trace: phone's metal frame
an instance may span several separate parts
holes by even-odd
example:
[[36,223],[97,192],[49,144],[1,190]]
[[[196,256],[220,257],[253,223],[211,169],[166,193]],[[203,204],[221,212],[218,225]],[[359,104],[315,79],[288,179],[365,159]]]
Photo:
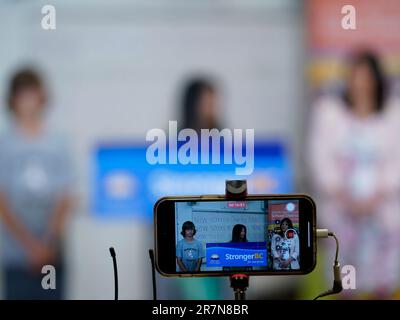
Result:
[[313,249],[313,264],[310,269],[305,272],[303,271],[292,271],[288,272],[282,271],[265,271],[260,270],[254,271],[246,271],[245,273],[250,276],[294,275],[304,275],[314,271],[316,264],[317,243],[316,228],[316,205],[313,199],[308,194],[298,194],[295,193],[291,194],[256,194],[244,196],[239,199],[234,199],[230,198],[225,195],[211,195],[189,196],[169,196],[160,198],[155,204],[153,209],[154,217],[154,235],[155,257],[155,265],[158,272],[165,277],[209,277],[228,276],[239,273],[236,271],[227,272],[187,273],[177,273],[171,274],[163,272],[158,265],[158,241],[157,216],[156,214],[159,204],[164,201],[174,200],[185,201],[199,201],[203,200],[212,201],[212,200],[219,201],[223,200],[230,201],[267,200],[302,198],[307,199],[312,204],[313,212],[313,223],[312,227],[313,239],[312,245]]

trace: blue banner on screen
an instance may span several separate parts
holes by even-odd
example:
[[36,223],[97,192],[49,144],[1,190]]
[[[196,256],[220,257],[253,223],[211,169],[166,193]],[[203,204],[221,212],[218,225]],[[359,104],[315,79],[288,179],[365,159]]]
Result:
[[[91,191],[91,210],[96,216],[112,218],[121,217],[130,217],[139,218],[151,221],[153,214],[153,206],[159,197],[170,195],[225,194],[225,180],[239,178],[235,174],[236,164],[191,164],[185,165],[179,164],[151,165],[146,161],[146,146],[138,144],[109,143],[100,145],[95,149],[94,158],[94,172]],[[242,176],[248,180],[249,193],[255,194],[264,193],[288,193],[293,192],[293,179],[292,166],[283,143],[276,141],[256,141],[254,148],[254,171],[250,176]]]
[[207,267],[254,267],[267,266],[267,248],[266,242],[249,242],[245,243],[206,243],[206,259]]

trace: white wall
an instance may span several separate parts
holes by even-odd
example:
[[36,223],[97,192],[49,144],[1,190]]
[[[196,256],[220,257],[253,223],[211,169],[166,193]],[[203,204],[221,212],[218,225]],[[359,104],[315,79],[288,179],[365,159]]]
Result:
[[[52,1],[57,10],[57,30],[45,31],[40,28],[41,7],[46,1],[5,1],[0,3],[0,97],[3,104],[8,75],[23,63],[32,63],[40,67],[47,76],[53,103],[51,117],[52,124],[67,133],[72,141],[78,176],[77,190],[81,203],[68,231],[67,250],[70,274],[68,296],[73,299],[86,298],[108,299],[112,297],[112,266],[107,247],[112,244],[116,247],[121,273],[121,298],[148,298],[150,294],[147,284],[150,277],[145,271],[148,266],[146,249],[152,240],[140,242],[136,239],[146,239],[147,234],[135,221],[97,221],[88,208],[90,165],[90,152],[97,142],[110,139],[143,140],[147,130],[156,127],[167,128],[167,121],[177,118],[179,89],[189,75],[199,73],[214,76],[219,82],[223,90],[224,124],[229,127],[256,129],[256,135],[284,136],[295,149],[300,147],[303,80],[303,38],[301,9],[298,1],[207,1],[201,2],[175,1]],[[6,114],[3,107],[0,116],[0,129],[4,126]]]
[[247,207],[242,209],[229,209],[224,202],[215,203],[211,202],[197,203],[194,205],[187,205],[187,203],[179,203],[176,214],[176,238],[178,242],[182,238],[181,233],[183,223],[188,220],[194,222],[196,229],[196,239],[205,242],[215,243],[222,242],[229,242],[232,238],[232,230],[235,224],[244,224],[247,228],[247,240],[255,242],[265,240],[265,233],[267,221],[266,211],[263,207],[263,202],[251,202],[247,203]]

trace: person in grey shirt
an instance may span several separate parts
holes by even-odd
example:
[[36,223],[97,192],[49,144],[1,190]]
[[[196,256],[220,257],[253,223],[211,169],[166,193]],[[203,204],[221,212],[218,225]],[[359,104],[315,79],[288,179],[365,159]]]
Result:
[[[61,243],[64,227],[71,203],[70,187],[72,178],[68,152],[64,142],[60,137],[51,133],[46,127],[43,118],[46,102],[46,97],[43,84],[38,74],[31,70],[25,69],[15,74],[10,83],[8,98],[11,121],[9,130],[0,135],[0,218],[2,228],[0,242],[0,260],[5,276],[5,299],[60,299],[62,292],[62,282]],[[41,270],[44,265],[52,265],[56,267],[56,290],[43,290],[41,283],[43,276]]]
[[192,271],[196,272],[200,271],[200,268],[202,263],[202,259],[205,255],[203,245],[199,240],[193,238],[196,232],[194,224],[190,221],[185,221],[182,226],[182,230],[181,234],[184,238],[177,243],[176,248],[176,253],[177,263],[179,268],[177,271],[189,272]]

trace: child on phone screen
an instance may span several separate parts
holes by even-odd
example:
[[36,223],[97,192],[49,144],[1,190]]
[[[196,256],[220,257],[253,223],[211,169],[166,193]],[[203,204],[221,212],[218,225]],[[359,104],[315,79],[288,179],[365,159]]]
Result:
[[199,272],[202,263],[202,259],[205,255],[203,245],[200,240],[194,239],[196,232],[195,226],[192,221],[187,221],[183,223],[182,228],[181,234],[184,238],[177,242],[176,251],[176,257],[178,266],[176,271],[191,272]]

